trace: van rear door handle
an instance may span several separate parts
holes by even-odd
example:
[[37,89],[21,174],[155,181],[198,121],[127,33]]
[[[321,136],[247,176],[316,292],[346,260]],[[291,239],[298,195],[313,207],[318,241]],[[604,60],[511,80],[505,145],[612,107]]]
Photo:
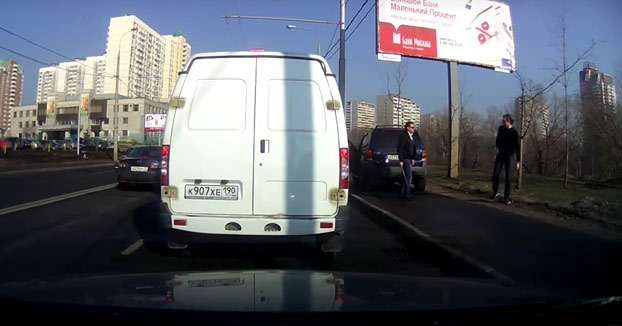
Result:
[[263,153],[268,153],[269,151],[269,140],[265,140],[265,139],[260,141],[260,152]]

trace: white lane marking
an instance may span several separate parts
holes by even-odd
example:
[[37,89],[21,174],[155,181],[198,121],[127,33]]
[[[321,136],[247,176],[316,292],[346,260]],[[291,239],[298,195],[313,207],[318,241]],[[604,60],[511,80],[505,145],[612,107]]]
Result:
[[143,244],[143,240],[141,238],[121,252],[121,255],[130,255],[135,251],[140,248]]
[[0,209],[0,216],[11,213],[36,207],[45,205],[64,200],[88,194],[96,192],[113,188],[117,186],[117,183],[110,184],[78,191],[57,196],[47,198],[31,202]]
[[36,169],[25,169],[9,171],[0,172],[0,176],[12,175],[25,174],[39,173],[44,172],[51,172],[67,170],[80,169],[86,169],[102,167],[114,167],[114,163],[113,162],[109,163],[92,164],[84,165],[75,165],[59,167],[55,167]]
[[514,282],[511,278],[497,271],[493,268],[473,258],[468,255],[458,251],[442,243],[428,234],[412,225],[412,224],[406,221],[392,213],[373,204],[365,200],[361,197],[355,194],[350,194],[363,203],[389,217],[412,231],[418,235],[456,257],[458,257],[466,261],[470,264],[498,279],[509,282]]

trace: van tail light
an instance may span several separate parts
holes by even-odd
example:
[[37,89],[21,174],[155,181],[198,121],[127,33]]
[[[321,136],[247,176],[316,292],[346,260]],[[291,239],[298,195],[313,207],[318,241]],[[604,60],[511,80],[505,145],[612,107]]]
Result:
[[340,148],[340,178],[339,189],[347,189],[349,185],[349,156],[348,152],[349,152],[348,148]]
[[168,174],[169,170],[169,161],[170,145],[163,145],[161,149],[161,162],[160,166],[161,170],[160,177],[160,182],[162,186],[166,186],[169,185],[169,178]]
[[427,159],[427,152],[424,148],[422,151],[422,159]]
[[373,156],[372,154],[373,154],[371,149],[368,149],[365,153],[365,159],[368,160],[372,160]]

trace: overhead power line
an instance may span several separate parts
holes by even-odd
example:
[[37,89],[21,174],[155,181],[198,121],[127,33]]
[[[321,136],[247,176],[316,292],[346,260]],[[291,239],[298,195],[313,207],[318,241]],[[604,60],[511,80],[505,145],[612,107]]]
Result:
[[[354,34],[361,24],[369,14],[375,6],[377,4],[373,3],[372,5],[358,23],[354,28],[350,34],[346,37],[346,41]],[[332,58],[338,51],[336,50],[332,53],[329,56],[328,53],[332,51],[332,49],[330,49],[327,53],[328,57],[327,55],[326,59],[328,60]]]
[[[366,0],[361,6],[346,27],[345,29],[346,33],[350,27],[354,22],[354,21],[359,14],[362,10],[369,0]],[[327,57],[335,48],[339,43],[339,40],[337,40],[331,45],[329,45],[328,50],[325,54],[324,56]],[[375,5],[375,2],[372,6],[372,9]],[[366,14],[364,18],[361,21],[368,15]]]
[[[81,65],[91,69],[95,69],[95,67],[90,66],[74,58],[71,58],[67,56],[49,48],[42,45],[25,37],[20,35],[5,28],[0,26],[0,30],[1,30],[18,38],[35,46],[66,59],[72,61],[70,62],[75,62]],[[116,75],[104,72],[105,74],[116,78]]]

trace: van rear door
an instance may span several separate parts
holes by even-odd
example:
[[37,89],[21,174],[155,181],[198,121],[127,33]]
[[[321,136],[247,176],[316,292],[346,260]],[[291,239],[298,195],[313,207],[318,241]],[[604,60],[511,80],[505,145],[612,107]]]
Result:
[[331,216],[337,213],[337,203],[330,200],[329,192],[339,189],[339,144],[336,115],[338,111],[326,110],[326,101],[332,99],[328,81],[320,61],[301,58],[273,57],[259,57],[257,63],[257,88],[256,95],[254,193],[253,213],[259,215],[298,215],[302,216],[317,215]]
[[[255,78],[256,57],[214,57],[194,59],[190,67],[179,95],[187,100],[183,109],[177,109],[173,119],[170,144],[169,184],[178,188],[177,199],[171,200],[171,210],[176,213],[210,215],[210,214],[247,215],[252,214],[253,152],[253,138]],[[230,193],[234,188],[238,191],[237,199]],[[234,186],[226,188],[228,193],[224,194],[223,186]],[[207,198],[207,192],[214,196]]]

